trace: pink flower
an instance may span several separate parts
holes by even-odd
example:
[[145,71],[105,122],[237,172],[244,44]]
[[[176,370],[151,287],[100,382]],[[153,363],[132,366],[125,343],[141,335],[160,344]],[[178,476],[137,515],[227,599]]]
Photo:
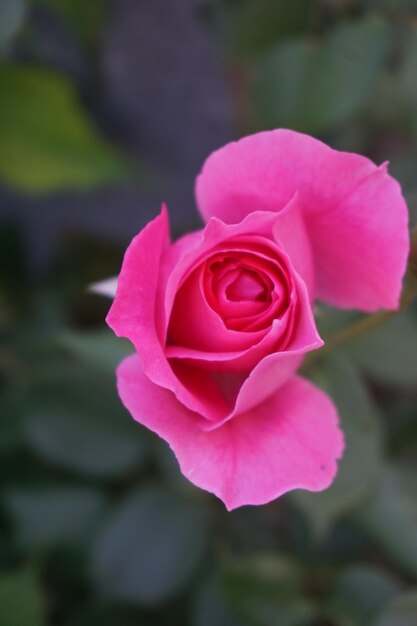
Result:
[[124,360],[117,370],[119,396],[134,418],[166,440],[174,451],[184,475],[196,485],[216,494],[231,509],[246,504],[263,504],[297,487],[319,492],[331,484],[344,446],[335,408],[326,394],[295,373],[306,353],[323,345],[315,325],[311,306],[316,298],[336,306],[371,311],[397,308],[408,251],[407,210],[398,184],[385,170],[362,156],[335,151],[313,138],[286,130],[259,133],[228,145],[211,155],[196,182],[197,203],[207,226],[170,243],[166,208],[134,238],[126,253],[118,282],[117,292],[107,320],[117,335],[129,338],[138,353]]

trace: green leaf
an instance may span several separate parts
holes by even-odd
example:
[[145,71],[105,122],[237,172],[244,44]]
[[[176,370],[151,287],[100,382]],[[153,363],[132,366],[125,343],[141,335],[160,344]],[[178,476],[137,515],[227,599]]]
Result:
[[0,452],[18,447],[24,440],[21,414],[17,394],[13,387],[9,387],[0,394]]
[[368,7],[380,10],[388,10],[397,12],[402,11],[415,13],[417,10],[417,0],[368,0]]
[[105,0],[89,0],[86,2],[82,2],[71,0],[31,0],[36,4],[41,5],[50,9],[59,15],[73,30],[79,37],[81,41],[88,45],[96,43],[105,18]]
[[320,304],[315,306],[315,315],[316,321],[320,335],[326,339],[330,338],[348,326],[356,322],[360,316],[356,311],[346,310],[348,311],[333,309],[322,304]]
[[259,555],[228,564],[225,576],[225,590],[231,606],[235,614],[246,623],[256,626],[304,626],[312,622],[315,614],[315,610],[310,600],[302,595],[302,580],[301,573],[295,563],[286,559]]
[[412,311],[406,310],[395,316],[387,323],[347,345],[344,350],[358,365],[371,375],[388,383],[401,386],[414,384],[417,379],[417,323]]
[[399,93],[404,103],[413,109],[415,114],[415,108],[417,104],[417,85],[415,80],[417,69],[417,27],[410,27],[407,31],[401,64],[399,68],[397,77]]
[[[400,182],[409,209],[410,227],[412,228],[417,220],[416,205],[417,197],[417,193],[415,174],[415,165],[417,157],[417,147],[411,142],[396,149],[390,150],[390,157],[389,168],[390,174]],[[398,105],[397,103],[396,113],[398,116]]]
[[181,591],[194,574],[204,555],[207,545],[207,515],[203,508],[176,498],[170,493],[156,487],[151,486],[131,494],[117,511],[100,536],[93,555],[93,574],[98,589],[105,597],[119,600],[148,605],[153,605],[163,601]]
[[242,4],[237,6],[233,21],[232,40],[232,50],[240,56],[251,54],[264,48],[284,36],[293,35],[307,31],[309,22],[309,9],[311,5],[311,0],[299,0],[290,4],[287,0],[249,0],[245,0]]
[[71,615],[70,619],[64,624],[67,626],[149,626],[149,622],[139,612],[135,607],[104,605],[91,607],[77,612],[75,616]]
[[90,123],[79,103],[73,86],[63,77],[49,71],[21,66],[4,66],[0,67],[0,177],[5,182],[26,192],[50,192],[67,188],[85,189],[92,186],[124,180],[131,175],[131,166],[104,141]]
[[[26,245],[24,240],[23,229],[19,226],[18,219],[4,216],[0,222],[0,293],[18,300],[22,297],[22,286],[25,290],[27,286],[26,265]],[[5,312],[2,311],[0,318],[0,328],[2,328]]]
[[[388,122],[393,125],[404,126],[404,120],[407,124],[406,128],[414,135],[414,145],[417,138],[417,86],[415,78],[417,71],[417,26],[414,20],[411,19],[407,21],[407,28],[404,29],[402,34],[403,46],[401,59],[397,71],[388,77],[385,96],[379,99],[386,108],[386,102],[391,103],[389,110],[391,114]],[[417,3],[414,9],[414,13],[417,8]],[[411,181],[415,183],[415,179]]]
[[143,462],[144,458],[144,445],[142,441],[136,438],[132,438],[128,432],[119,431],[106,423],[105,416],[101,419],[82,410],[75,412],[59,406],[53,408],[45,407],[42,411],[30,413],[25,422],[25,428],[28,440],[31,446],[39,455],[57,465],[83,473],[102,478],[106,478],[124,474]]
[[112,332],[108,331],[78,332],[72,331],[68,331],[57,337],[58,343],[64,347],[73,356],[77,357],[88,365],[94,366],[95,368],[110,372],[114,372],[117,366],[123,359],[133,352],[133,348],[129,341],[114,336]]
[[417,623],[417,590],[413,590],[400,596],[393,601],[377,622],[375,626],[415,626]]
[[117,395],[115,376],[113,372],[107,374],[92,371],[76,362],[68,360],[64,363],[50,359],[46,368],[32,374],[30,387],[26,392],[27,413],[24,418],[24,427],[27,441],[31,448],[43,458],[59,466],[98,478],[113,478],[134,470],[141,466],[146,460],[145,440],[142,429],[135,423],[124,409]]
[[417,576],[417,502],[416,498],[417,488],[417,479],[414,468],[388,466],[381,475],[379,487],[374,497],[364,506],[356,512],[352,519],[359,527],[365,531],[368,535],[392,561],[412,576]]
[[311,132],[320,132],[333,129],[347,121],[364,108],[373,90],[384,63],[388,37],[388,27],[380,18],[373,17],[339,25],[319,42],[299,38],[279,43],[270,49],[259,59],[254,96],[255,113],[257,124],[262,127],[288,127]]
[[5,52],[23,24],[26,16],[26,0],[1,0],[0,5],[0,53]]
[[198,592],[195,599],[192,612],[192,626],[240,626],[240,624],[231,612],[223,594],[221,588],[219,581],[213,578],[205,582]]
[[343,571],[337,580],[328,600],[328,613],[336,622],[341,624],[350,623],[360,626],[369,626],[393,597],[397,595],[401,588],[399,582],[390,575],[374,567],[362,566],[354,566]]
[[44,488],[40,489],[8,491],[3,498],[5,507],[14,518],[19,542],[23,547],[31,549],[46,546],[66,544],[77,544],[87,540],[105,511],[106,507],[105,499],[99,491],[85,487],[61,487],[59,488]]
[[46,626],[46,621],[43,614],[42,603],[39,590],[34,577],[33,573],[27,570],[22,570],[15,573],[0,576],[0,605],[1,609],[0,620],[2,624],[9,626]]
[[318,493],[312,493],[305,491],[295,491],[292,496],[294,502],[308,515],[315,535],[321,538],[329,529],[335,521],[357,509],[368,499],[375,489],[381,468],[382,442],[379,420],[375,407],[359,374],[353,365],[340,355],[333,355],[324,361],[315,381],[326,390],[337,407],[340,417],[342,430],[345,436],[345,452],[339,464],[339,469],[334,483],[325,491]]

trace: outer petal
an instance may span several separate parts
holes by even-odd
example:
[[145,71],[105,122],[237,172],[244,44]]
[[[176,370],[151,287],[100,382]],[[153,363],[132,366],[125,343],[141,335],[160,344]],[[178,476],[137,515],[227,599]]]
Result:
[[169,230],[167,212],[164,206],[160,214],[152,221],[134,238],[126,251],[118,281],[115,299],[109,312],[106,321],[116,334],[130,339],[134,345],[146,354],[156,352],[160,343],[156,330],[155,305],[156,297],[160,275],[160,264],[163,253],[169,246]]
[[317,296],[336,306],[358,308],[370,312],[381,307],[391,309],[397,307],[409,248],[407,222],[407,209],[398,184],[386,171],[385,167],[378,167],[363,156],[336,151],[309,136],[286,130],[258,133],[228,145],[214,153],[207,160],[197,181],[196,190],[198,205],[205,220],[215,217],[234,224],[253,211],[280,211],[298,191],[303,206],[307,229],[310,238],[315,266]]
[[273,231],[274,238],[287,254],[293,267],[302,278],[307,287],[311,300],[314,299],[315,286],[314,267],[312,256],[311,244],[309,235],[307,231],[304,217],[303,204],[298,192],[279,213],[278,211],[274,224]]
[[326,394],[304,379],[294,377],[265,403],[211,432],[201,431],[201,418],[181,405],[171,393],[151,383],[144,374],[138,356],[132,356],[123,361],[118,370],[118,388],[122,401],[135,419],[155,432],[169,443],[179,462],[183,474],[194,484],[215,494],[222,499],[229,510],[248,504],[264,504],[291,490],[300,488],[315,491],[323,490],[331,484],[337,469],[336,462],[343,450],[343,440],[334,406]]
[[205,395],[197,395],[184,386],[175,374],[166,358],[158,330],[163,326],[163,320],[157,318],[163,311],[156,303],[161,280],[160,267],[162,257],[169,247],[168,221],[166,211],[164,207],[161,214],[144,228],[134,239],[127,250],[119,277],[116,296],[107,317],[107,322],[116,334],[127,338],[133,343],[141,357],[144,369],[152,381],[172,390],[190,408],[212,419],[220,419],[228,409],[214,387],[205,389]]

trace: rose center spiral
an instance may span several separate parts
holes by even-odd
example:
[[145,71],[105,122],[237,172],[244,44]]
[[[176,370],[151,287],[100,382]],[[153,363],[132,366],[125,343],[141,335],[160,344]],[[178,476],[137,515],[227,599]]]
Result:
[[237,275],[227,287],[225,292],[228,299],[235,302],[248,301],[253,301],[264,302],[267,298],[268,293],[265,285],[256,273],[247,269],[242,269],[237,271]]

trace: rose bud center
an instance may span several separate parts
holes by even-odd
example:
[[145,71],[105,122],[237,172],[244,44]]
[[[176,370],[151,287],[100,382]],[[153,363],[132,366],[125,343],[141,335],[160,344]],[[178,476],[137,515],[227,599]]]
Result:
[[254,301],[265,302],[269,295],[269,291],[268,289],[257,274],[246,269],[235,270],[231,283],[227,287],[225,291],[226,296],[229,300],[237,302],[244,301]]

